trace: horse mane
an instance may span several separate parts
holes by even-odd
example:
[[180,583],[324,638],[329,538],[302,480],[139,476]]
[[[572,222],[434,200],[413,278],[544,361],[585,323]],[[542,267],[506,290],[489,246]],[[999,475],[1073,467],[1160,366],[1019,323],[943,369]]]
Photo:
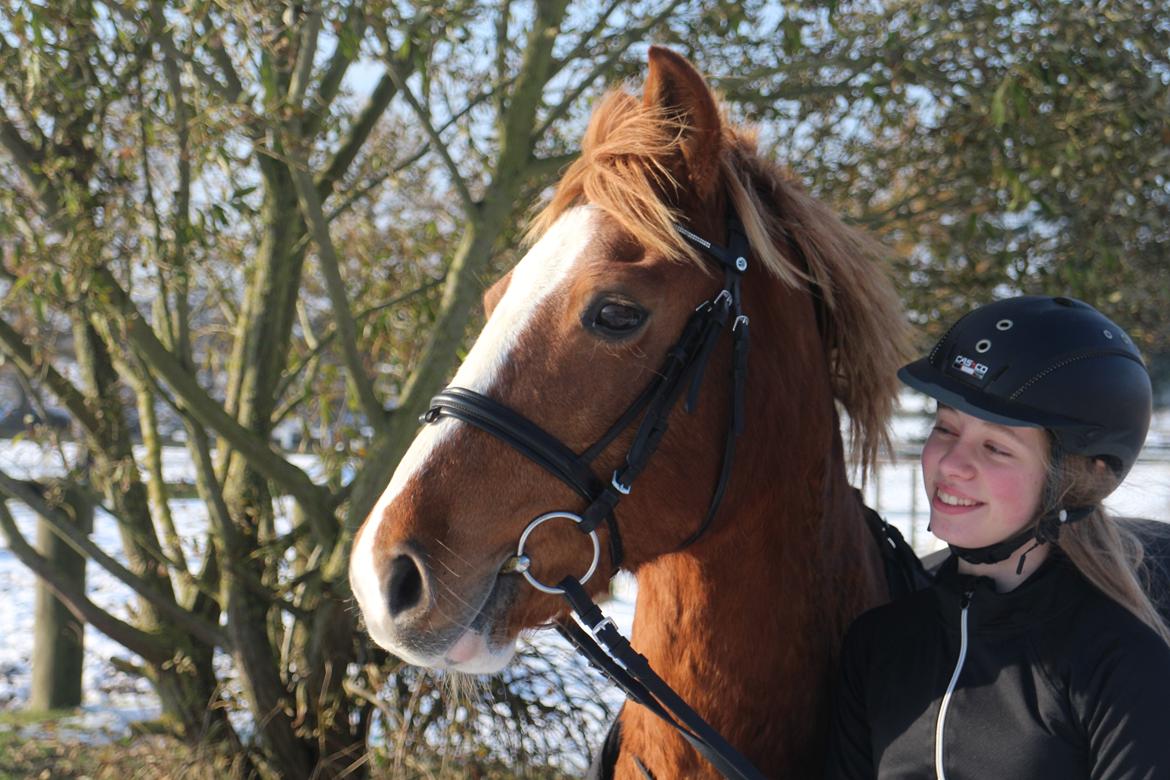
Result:
[[[753,132],[724,122],[720,158],[722,184],[748,234],[755,261],[789,287],[819,295],[824,315],[821,327],[834,396],[849,417],[852,459],[866,473],[873,465],[880,449],[889,443],[888,426],[899,388],[895,372],[909,354],[909,327],[893,285],[886,272],[887,250],[865,233],[844,223],[831,209],[806,193],[788,172],[759,154]],[[645,247],[670,257],[695,264],[709,272],[708,263],[673,227],[685,218],[662,195],[681,186],[672,172],[686,121],[619,89],[609,92],[595,109],[584,137],[580,156],[567,168],[552,198],[530,224],[529,238],[542,234],[569,207],[589,203],[604,210]]]

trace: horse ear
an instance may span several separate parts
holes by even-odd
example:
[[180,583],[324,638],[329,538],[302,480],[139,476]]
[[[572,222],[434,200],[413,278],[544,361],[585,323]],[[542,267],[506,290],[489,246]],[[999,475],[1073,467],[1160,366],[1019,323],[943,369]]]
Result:
[[701,75],[689,61],[671,50],[651,45],[648,57],[649,70],[643,93],[643,103],[648,107],[657,106],[669,117],[682,123],[683,129],[680,138],[682,171],[675,171],[679,182],[689,182],[691,191],[703,203],[714,193],[719,179],[719,162],[722,139],[722,122],[713,94]]
[[489,287],[483,294],[482,302],[485,314],[485,320],[489,318],[508,288],[512,275],[512,270],[509,270],[505,275]]

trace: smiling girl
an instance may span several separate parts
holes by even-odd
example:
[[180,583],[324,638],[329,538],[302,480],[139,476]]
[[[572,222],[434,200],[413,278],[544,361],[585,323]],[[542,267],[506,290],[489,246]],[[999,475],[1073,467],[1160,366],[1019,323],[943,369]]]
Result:
[[931,509],[930,528],[952,551],[931,588],[862,615],[850,629],[845,643],[828,772],[829,778],[1170,778],[1170,634],[1144,589],[1140,542],[1104,512],[1101,501],[1120,484],[1138,456],[1149,425],[1152,393],[1146,368],[1126,332],[1087,304],[1069,298],[1019,297],[980,307],[957,322],[926,357],[900,370],[902,381],[939,401],[936,420],[922,451],[922,471]]

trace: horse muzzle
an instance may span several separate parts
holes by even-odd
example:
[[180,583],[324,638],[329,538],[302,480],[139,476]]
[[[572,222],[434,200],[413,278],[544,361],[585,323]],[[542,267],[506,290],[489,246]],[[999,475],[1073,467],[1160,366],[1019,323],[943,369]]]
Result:
[[514,655],[514,639],[505,633],[505,615],[514,599],[518,578],[499,576],[498,567],[481,578],[479,583],[461,578],[457,584],[459,591],[441,579],[419,546],[406,542],[383,554],[370,553],[355,555],[351,562],[350,573],[351,586],[370,634],[377,644],[413,665],[472,673],[493,673],[503,668]]

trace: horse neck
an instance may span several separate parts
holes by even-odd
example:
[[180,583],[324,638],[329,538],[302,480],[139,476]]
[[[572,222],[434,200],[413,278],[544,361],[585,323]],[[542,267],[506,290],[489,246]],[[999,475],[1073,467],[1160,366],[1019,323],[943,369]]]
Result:
[[[639,589],[632,642],[661,676],[725,738],[752,759],[766,776],[798,777],[819,775],[828,710],[823,693],[831,688],[840,637],[849,618],[873,602],[872,572],[857,563],[866,558],[856,535],[842,534],[830,541],[819,527],[823,509],[808,494],[804,501],[780,504],[782,511],[758,505],[727,507],[736,520],[736,532],[721,534],[691,551],[666,556],[643,567],[638,574]],[[657,776],[700,777],[709,767],[666,725],[640,707],[631,706],[623,725],[623,746],[654,768]],[[841,501],[838,521],[864,529],[864,522]]]
[[[798,396],[789,400],[807,416],[795,427],[792,415],[758,415],[750,444],[735,461],[747,473],[738,475],[711,530],[690,549],[649,562],[638,570],[638,595],[632,642],[658,673],[719,732],[748,756],[768,776],[812,776],[821,774],[828,707],[825,694],[831,687],[841,638],[848,620],[877,601],[879,564],[854,492],[848,484],[833,407],[827,390],[817,399],[818,389],[775,376],[756,384],[747,408],[766,409],[777,383],[789,382]],[[623,716],[623,774],[636,778],[629,756],[636,755],[660,777],[701,777],[712,770],[670,728],[639,706],[630,705]],[[793,454],[793,462],[780,464],[763,449],[775,450],[782,441]]]

